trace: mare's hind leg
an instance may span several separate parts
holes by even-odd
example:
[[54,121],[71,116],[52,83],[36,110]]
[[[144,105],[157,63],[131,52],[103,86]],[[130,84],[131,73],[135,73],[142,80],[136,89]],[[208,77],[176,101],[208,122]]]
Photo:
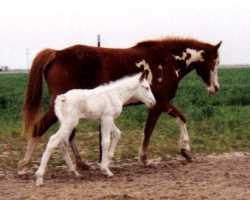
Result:
[[48,128],[57,121],[57,119],[54,113],[54,102],[52,97],[52,99],[48,111],[35,125],[32,135],[33,136],[28,139],[28,143],[26,149],[25,155],[23,159],[18,163],[18,174],[21,175],[22,175],[27,173],[28,165],[31,159],[32,155],[36,148],[39,140],[41,136],[45,133]]
[[150,140],[151,135],[158,119],[161,113],[161,110],[160,110],[158,105],[154,106],[149,112],[147,119],[146,124],[144,131],[144,136],[139,152],[139,156],[140,162],[142,162],[145,166],[147,163],[147,152]]
[[75,142],[75,131],[76,131],[74,128],[69,139],[70,145],[70,146],[75,157],[77,167],[80,169],[84,170],[88,170],[90,167],[86,162],[82,161],[82,159],[81,158]]
[[192,160],[190,143],[189,136],[186,125],[186,120],[184,116],[172,105],[168,103],[163,106],[163,111],[167,112],[170,115],[176,118],[178,124],[180,128],[180,142],[179,140],[181,154],[187,161],[191,161]]

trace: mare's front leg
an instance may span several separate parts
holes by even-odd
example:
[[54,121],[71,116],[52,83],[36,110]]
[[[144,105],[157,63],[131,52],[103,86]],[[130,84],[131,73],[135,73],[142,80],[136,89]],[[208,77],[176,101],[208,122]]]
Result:
[[147,153],[150,140],[150,138],[152,134],[154,128],[159,117],[161,113],[161,108],[160,110],[159,104],[156,104],[153,108],[149,110],[149,112],[146,123],[144,131],[144,135],[143,139],[139,152],[139,158],[141,162],[145,165],[147,164]]
[[110,140],[111,140],[110,136],[113,126],[113,118],[108,116],[106,116],[101,119],[101,129],[102,139],[101,143],[102,147],[102,157],[100,165],[101,170],[108,176],[113,176],[113,174],[110,170],[109,167],[110,161],[109,156]]
[[185,117],[181,114],[181,112],[177,110],[174,106],[168,103],[164,103],[166,104],[162,104],[162,110],[170,115],[170,116],[175,117],[180,128],[180,140],[179,142],[181,154],[187,161],[191,161],[192,160],[190,142],[189,135],[187,130],[186,121]]

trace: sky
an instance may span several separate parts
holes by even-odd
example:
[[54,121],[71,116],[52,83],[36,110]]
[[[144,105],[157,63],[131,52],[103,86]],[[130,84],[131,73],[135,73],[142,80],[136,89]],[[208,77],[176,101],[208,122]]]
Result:
[[39,51],[45,48],[51,48],[60,49],[77,44],[84,44],[96,46],[97,34],[101,34],[101,45],[105,47],[124,48],[129,47],[140,41],[169,36],[173,36],[190,37],[215,44],[222,40],[223,42],[220,52],[221,64],[250,64],[250,1],[246,0],[209,0],[205,1],[199,0],[111,0],[25,0],[13,0],[3,1],[0,2],[0,66],[5,65],[9,66],[11,69],[20,68],[26,69],[30,67],[33,58]]

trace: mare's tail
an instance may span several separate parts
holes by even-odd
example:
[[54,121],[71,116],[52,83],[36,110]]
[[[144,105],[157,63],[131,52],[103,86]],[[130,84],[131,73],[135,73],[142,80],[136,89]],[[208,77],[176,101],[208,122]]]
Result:
[[55,59],[56,51],[52,49],[46,49],[42,51],[34,58],[29,74],[28,83],[26,91],[26,94],[23,107],[23,114],[22,119],[23,123],[23,127],[26,137],[31,137],[33,132],[34,126],[37,120],[39,112],[41,107],[41,103],[43,84],[43,77],[44,71],[53,61]]

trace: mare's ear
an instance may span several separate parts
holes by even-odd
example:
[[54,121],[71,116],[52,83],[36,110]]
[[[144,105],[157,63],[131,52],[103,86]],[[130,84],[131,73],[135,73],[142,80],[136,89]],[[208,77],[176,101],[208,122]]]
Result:
[[215,49],[218,50],[222,43],[222,41],[219,42],[219,43],[215,45]]
[[142,74],[139,79],[140,82],[144,80],[142,79],[147,79],[148,78],[148,74],[149,74],[148,70],[143,70]]

